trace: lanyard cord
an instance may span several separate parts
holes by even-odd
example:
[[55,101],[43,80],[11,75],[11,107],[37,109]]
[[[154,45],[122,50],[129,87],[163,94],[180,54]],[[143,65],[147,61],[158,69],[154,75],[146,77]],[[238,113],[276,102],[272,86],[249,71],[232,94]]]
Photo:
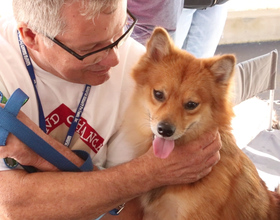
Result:
[[69,147],[70,144],[77,126],[82,114],[87,101],[88,97],[91,87],[90,85],[85,85],[85,88],[82,96],[80,100],[80,102],[76,111],[76,113],[70,126],[66,137],[64,143],[65,146]]
[[[35,75],[33,66],[27,49],[21,38],[20,33],[21,32],[17,31],[19,44],[22,55],[24,61],[29,74],[36,94],[36,98],[38,103],[39,119],[39,125],[42,130],[46,133],[46,125],[45,118],[41,102],[38,91],[36,78]],[[84,88],[83,94],[81,98],[73,120],[71,124],[65,139],[64,144],[65,146],[69,147],[77,126],[82,114],[88,98],[90,92],[91,86],[89,85],[85,85],[85,90]]]
[[33,66],[28,52],[26,47],[23,42],[20,36],[20,32],[18,31],[17,30],[19,44],[23,59],[25,63],[27,69],[29,73],[30,77],[32,81],[36,96],[37,102],[38,102],[39,120],[39,125],[42,130],[46,133],[46,126],[44,114],[42,106],[38,92],[36,79]]

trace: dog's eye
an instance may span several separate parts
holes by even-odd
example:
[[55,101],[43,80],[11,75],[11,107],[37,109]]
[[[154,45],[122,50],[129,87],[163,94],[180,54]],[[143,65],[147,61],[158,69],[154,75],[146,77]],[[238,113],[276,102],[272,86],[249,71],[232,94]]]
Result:
[[165,97],[163,92],[162,91],[154,90],[153,91],[153,92],[155,99],[161,102],[165,100]]
[[184,103],[184,108],[187,110],[193,110],[200,104],[195,102],[189,101],[191,102],[189,102],[185,104]]

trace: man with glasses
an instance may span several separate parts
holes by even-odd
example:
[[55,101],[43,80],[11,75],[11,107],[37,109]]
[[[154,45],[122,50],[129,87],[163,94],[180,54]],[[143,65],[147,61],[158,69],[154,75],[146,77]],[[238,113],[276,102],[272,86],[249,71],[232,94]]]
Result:
[[[123,139],[120,128],[133,86],[129,74],[133,66],[144,52],[144,47],[132,40],[129,36],[136,22],[134,16],[126,10],[126,0],[35,0],[14,0],[13,5],[15,21],[11,18],[0,20],[0,97],[3,102],[10,98],[6,105],[0,103],[2,112],[10,116],[9,110],[15,98],[9,97],[19,88],[30,97],[16,117],[23,123],[76,166],[83,167],[86,159],[71,150],[82,150],[88,153],[94,165],[94,171],[84,172],[64,172],[59,170],[28,147],[32,145],[41,147],[41,142],[34,143],[37,138],[31,139],[32,144],[26,144],[16,134],[7,132],[7,126],[2,123],[8,119],[2,118],[0,122],[0,139],[7,135],[0,149],[0,215],[1,219],[133,219],[141,219],[141,210],[136,197],[155,188],[170,184],[178,184],[194,182],[208,174],[219,159],[220,142],[217,133],[207,134],[198,141],[174,150],[168,159],[163,160],[155,157],[151,151],[133,160]],[[100,168],[119,163],[124,164],[106,169]],[[26,134],[25,129],[16,132]],[[102,215],[113,210],[110,214]]]

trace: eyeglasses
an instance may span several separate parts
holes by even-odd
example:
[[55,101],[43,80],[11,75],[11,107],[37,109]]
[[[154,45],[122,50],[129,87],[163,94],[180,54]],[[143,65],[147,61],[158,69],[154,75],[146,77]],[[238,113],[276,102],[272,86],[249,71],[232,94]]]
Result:
[[124,27],[124,34],[114,42],[111,44],[107,46],[102,48],[95,51],[93,51],[84,55],[80,55],[78,54],[74,51],[55,38],[50,38],[52,37],[47,36],[49,39],[68,52],[74,56],[78,59],[82,61],[83,60],[87,57],[99,53],[98,56],[95,57],[95,62],[97,62],[101,61],[104,57],[108,55],[109,51],[115,47],[119,48],[131,34],[136,23],[137,23],[137,19],[134,17],[128,9],[127,12],[128,16],[127,21]]

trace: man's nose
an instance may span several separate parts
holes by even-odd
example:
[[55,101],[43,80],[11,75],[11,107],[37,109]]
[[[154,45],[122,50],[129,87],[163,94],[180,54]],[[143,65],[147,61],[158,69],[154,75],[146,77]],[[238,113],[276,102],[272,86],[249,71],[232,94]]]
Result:
[[108,55],[102,59],[99,63],[100,65],[113,67],[116,66],[119,62],[119,51],[117,47],[113,47],[108,53]]

